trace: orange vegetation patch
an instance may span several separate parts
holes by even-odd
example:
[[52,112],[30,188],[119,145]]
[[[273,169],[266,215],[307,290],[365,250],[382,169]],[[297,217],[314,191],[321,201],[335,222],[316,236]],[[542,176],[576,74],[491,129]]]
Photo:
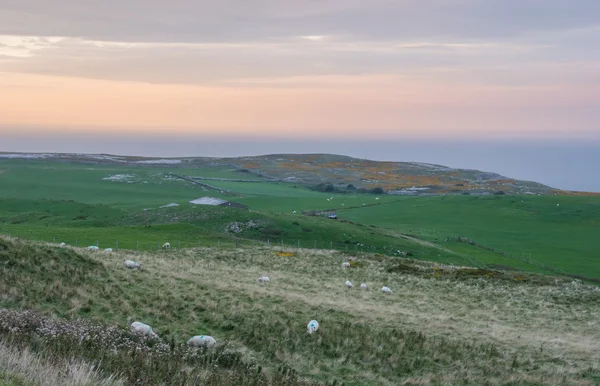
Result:
[[282,168],[289,169],[287,170],[304,171],[315,171],[315,169],[318,169],[318,166],[310,164],[297,163],[291,162],[282,162],[278,165]]
[[296,253],[292,252],[277,252],[275,253],[277,256],[284,257],[292,257],[296,255]]
[[571,191],[553,191],[550,193],[554,194],[566,196],[589,196],[600,197],[600,192],[591,192]]

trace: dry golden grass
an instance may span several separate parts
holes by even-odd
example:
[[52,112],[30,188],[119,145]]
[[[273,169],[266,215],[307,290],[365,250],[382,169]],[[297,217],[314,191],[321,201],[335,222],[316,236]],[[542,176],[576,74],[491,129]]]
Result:
[[98,371],[92,366],[76,359],[64,360],[57,360],[57,358],[44,358],[26,349],[17,350],[13,347],[9,347],[0,341],[0,384],[5,385],[17,384],[51,386],[115,386],[124,385],[123,381],[111,377],[104,379],[100,376]]
[[[332,251],[268,248],[245,250],[199,248],[145,253],[120,252],[109,254],[79,250],[78,252],[102,264],[124,295],[111,294],[111,284],[102,289],[107,301],[95,300],[95,307],[103,307],[116,314],[149,320],[159,335],[168,333],[181,339],[197,333],[209,334],[227,341],[243,353],[246,360],[257,361],[268,369],[286,363],[305,377],[318,380],[336,379],[352,384],[595,384],[600,374],[600,288],[562,278],[536,278],[528,274],[515,273],[499,274],[437,264],[373,255],[358,256],[359,267],[346,269],[340,266],[349,256]],[[81,286],[69,295],[74,315],[93,298],[92,289]],[[306,323],[315,317],[322,326],[313,342],[305,333]],[[126,271],[122,262],[129,258],[142,263],[143,272]],[[272,279],[268,285],[256,284],[256,279],[264,274]],[[388,297],[378,290],[386,284],[394,293]],[[413,334],[423,337],[422,347],[411,341]],[[345,280],[353,281],[355,288],[349,291],[344,285]],[[407,271],[391,270],[400,261]],[[362,281],[369,285],[367,292],[357,288]],[[395,342],[396,331],[406,337]],[[465,272],[472,276],[461,279]]]

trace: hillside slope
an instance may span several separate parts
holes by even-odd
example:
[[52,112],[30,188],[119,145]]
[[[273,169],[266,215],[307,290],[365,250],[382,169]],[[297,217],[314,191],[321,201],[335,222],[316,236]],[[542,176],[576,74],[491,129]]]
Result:
[[218,176],[208,175],[192,170],[197,168],[206,169],[228,167],[240,172],[237,177],[230,176],[228,179],[249,180],[280,181],[311,185],[330,184],[340,189],[344,189],[349,185],[359,188],[368,189],[381,188],[391,194],[409,195],[454,193],[487,194],[502,191],[508,193],[533,194],[566,193],[535,182],[521,181],[490,172],[476,170],[456,169],[440,165],[412,162],[391,162],[367,160],[332,154],[278,154],[250,157],[229,158],[199,157],[171,158],[152,158],[105,155],[63,154],[16,154],[0,153],[0,160],[17,160],[21,159],[55,161],[74,163],[80,162],[103,165],[133,166],[139,168],[169,167],[177,169],[187,176],[222,179]]
[[[291,377],[271,384],[291,384],[293,380],[305,379],[317,382],[343,382],[347,385],[438,384],[521,384],[590,384],[600,379],[599,345],[600,289],[573,281],[520,273],[449,267],[403,259],[368,256],[358,259],[356,267],[344,270],[340,263],[346,259],[341,253],[308,250],[286,251],[271,248],[226,250],[200,249],[145,254],[95,253],[0,238],[0,308],[37,309],[45,315],[64,318],[83,317],[91,323],[105,323],[125,330],[129,320],[141,320],[151,324],[164,341],[178,348],[191,334],[213,335],[229,352],[241,354],[234,371],[239,375],[245,370],[241,363],[260,365],[259,373],[280,374],[282,368]],[[105,352],[107,377],[125,370]],[[122,261],[130,257],[142,263],[143,271],[126,272]],[[156,363],[148,366],[150,376],[163,377],[169,369]],[[314,317],[322,326],[313,336],[306,334],[306,323]],[[129,367],[126,379],[134,380],[136,375],[130,370],[152,360],[134,356],[137,366]],[[270,285],[258,285],[255,278],[267,274],[271,279]],[[0,323],[2,339],[14,338],[13,333]],[[388,297],[377,290],[384,285],[391,287],[394,293]],[[177,374],[183,376],[194,368],[178,367]],[[356,287],[348,291],[343,284],[349,278]],[[366,292],[357,288],[361,281],[370,285]],[[180,383],[192,384],[193,378]]]

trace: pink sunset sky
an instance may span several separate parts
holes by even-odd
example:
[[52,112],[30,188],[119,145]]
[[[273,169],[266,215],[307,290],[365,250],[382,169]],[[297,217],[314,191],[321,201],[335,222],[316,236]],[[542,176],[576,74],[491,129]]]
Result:
[[598,139],[600,135],[600,2],[593,0],[432,0],[428,1],[354,0],[159,1],[155,0],[98,1],[70,0],[5,0],[0,2],[0,135],[103,132],[112,135],[127,133],[172,134],[275,135],[281,138],[455,138]]

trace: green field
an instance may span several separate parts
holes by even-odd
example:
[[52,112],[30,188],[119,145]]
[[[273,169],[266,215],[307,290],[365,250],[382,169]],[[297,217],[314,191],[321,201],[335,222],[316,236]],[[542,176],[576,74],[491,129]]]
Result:
[[[595,279],[600,278],[600,262],[595,257],[600,246],[600,197],[538,196],[450,196],[410,197],[364,194],[331,194],[314,191],[301,184],[280,182],[248,183],[210,180],[203,182],[232,193],[208,190],[190,182],[171,178],[169,174],[231,179],[255,179],[259,177],[224,167],[181,168],[174,166],[160,167],[155,165],[130,166],[33,160],[1,160],[0,165],[0,232],[27,238],[83,245],[128,249],[151,250],[167,242],[179,247],[254,245],[271,244],[341,250],[356,253],[376,252],[389,255],[398,250],[413,253],[415,258],[469,266],[515,269],[543,273],[565,273]],[[193,207],[187,201],[204,196],[218,197],[249,205],[250,211],[225,208]],[[301,211],[335,209],[339,217],[338,221],[300,215]],[[226,227],[234,221],[259,223],[258,227],[246,229],[239,233],[224,232]],[[475,245],[456,241],[457,236],[471,239]],[[175,208],[158,208],[169,203],[181,204]]]
[[[0,385],[147,385],[151,384],[204,385],[484,385],[589,385],[600,381],[598,320],[600,316],[600,261],[596,259],[600,243],[600,197],[519,195],[402,197],[389,195],[321,193],[299,183],[271,182],[200,181],[218,188],[214,191],[172,175],[230,179],[257,179],[224,166],[195,168],[118,165],[32,160],[0,160],[0,236],[0,254]],[[190,205],[188,201],[207,195],[246,204],[250,209]],[[196,352],[184,345],[190,335],[214,335],[219,345],[213,350]],[[127,329],[133,319],[151,324],[161,338],[149,341],[133,336]],[[301,214],[311,210],[336,210],[338,220]],[[132,258],[142,264],[142,271],[126,271],[123,260]],[[306,323],[316,318],[322,326],[314,336],[306,333]],[[85,251],[86,246],[115,249],[113,253]],[[260,285],[255,280],[264,274],[271,278],[269,285]],[[385,284],[394,292],[387,297],[379,289]],[[352,290],[343,286],[346,279],[355,284]],[[166,241],[172,245],[169,250],[160,248]],[[340,265],[351,260],[351,269]],[[173,202],[180,206],[160,208]],[[367,282],[369,290],[358,287]]]

